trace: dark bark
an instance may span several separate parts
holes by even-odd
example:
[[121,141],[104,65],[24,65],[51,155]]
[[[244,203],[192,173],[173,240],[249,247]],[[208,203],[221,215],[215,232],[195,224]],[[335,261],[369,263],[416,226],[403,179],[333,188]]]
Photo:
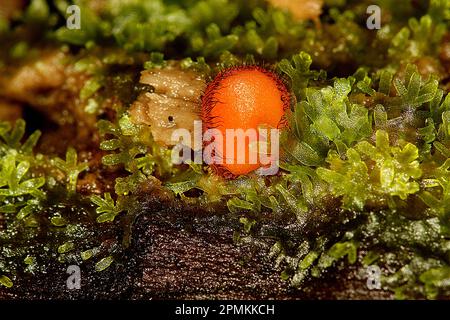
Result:
[[67,266],[54,260],[48,262],[47,274],[34,275],[22,275],[11,289],[0,289],[0,298],[7,299],[153,299],[339,299],[353,299],[390,298],[392,294],[382,291],[371,291],[367,289],[364,279],[358,277],[356,267],[351,267],[331,269],[323,278],[309,280],[302,289],[294,289],[280,277],[281,270],[275,270],[273,261],[268,258],[268,247],[252,243],[235,245],[232,235],[238,224],[236,219],[228,215],[212,215],[196,210],[174,206],[170,209],[158,201],[151,201],[141,208],[132,227],[130,247],[107,269],[101,272],[95,272],[93,261],[80,266],[82,279],[80,290],[67,290],[66,281],[69,276],[66,272]]

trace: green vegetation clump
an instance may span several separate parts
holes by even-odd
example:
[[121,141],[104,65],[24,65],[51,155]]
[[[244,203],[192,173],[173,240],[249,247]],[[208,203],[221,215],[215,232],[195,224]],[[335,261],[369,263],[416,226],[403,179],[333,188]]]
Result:
[[51,157],[33,152],[41,134],[38,130],[25,138],[25,122],[18,119],[13,127],[7,122],[0,122],[0,213],[1,217],[0,238],[1,247],[0,256],[0,285],[9,288],[13,287],[15,281],[27,276],[45,272],[52,266],[50,262],[56,259],[61,263],[78,263],[85,259],[82,252],[91,251],[90,257],[115,254],[119,254],[120,250],[114,247],[100,249],[102,245],[98,232],[114,237],[114,227],[110,231],[100,230],[94,231],[89,226],[96,220],[102,222],[107,220],[101,210],[97,210],[98,218],[93,217],[91,204],[76,193],[78,176],[88,168],[87,164],[78,162],[77,152],[72,148],[68,148],[65,161],[56,156]]

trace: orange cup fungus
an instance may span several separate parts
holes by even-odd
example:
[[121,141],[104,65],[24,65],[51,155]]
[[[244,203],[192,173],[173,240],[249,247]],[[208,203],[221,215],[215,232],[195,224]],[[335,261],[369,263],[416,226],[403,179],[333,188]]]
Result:
[[[202,98],[202,111],[203,131],[205,132],[210,129],[217,129],[221,134],[221,141],[216,141],[218,150],[226,150],[226,146],[232,141],[227,141],[226,129],[241,129],[245,131],[252,128],[256,133],[260,127],[271,128],[282,128],[285,124],[285,114],[290,105],[290,94],[282,80],[273,72],[259,66],[252,65],[234,67],[221,71],[208,86]],[[226,153],[227,159],[211,165],[214,171],[226,177],[233,177],[247,174],[263,166],[258,158],[255,164],[249,161],[252,152],[259,152],[250,146],[255,144],[255,137],[247,137],[243,145],[234,141],[234,151],[230,162],[228,151]],[[245,156],[246,162],[238,161],[238,156]],[[256,138],[259,139],[259,134]]]

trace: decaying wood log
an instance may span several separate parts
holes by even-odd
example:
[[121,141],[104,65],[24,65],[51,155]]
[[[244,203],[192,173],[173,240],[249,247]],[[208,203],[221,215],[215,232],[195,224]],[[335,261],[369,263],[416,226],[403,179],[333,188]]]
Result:
[[268,248],[252,244],[236,245],[231,236],[239,223],[237,219],[227,215],[213,215],[180,206],[168,207],[159,202],[150,201],[140,208],[131,232],[131,244],[120,259],[103,272],[95,272],[93,262],[81,265],[81,290],[67,290],[66,281],[69,276],[66,272],[67,265],[52,261],[46,274],[34,276],[24,275],[11,289],[0,289],[0,299],[128,299],[137,300],[162,299],[353,299],[379,299],[392,298],[389,292],[368,290],[364,278],[358,276],[356,269],[351,267],[340,270],[330,270],[324,278],[311,280],[301,289],[294,289],[280,277],[280,270],[275,270],[273,261],[268,258]]

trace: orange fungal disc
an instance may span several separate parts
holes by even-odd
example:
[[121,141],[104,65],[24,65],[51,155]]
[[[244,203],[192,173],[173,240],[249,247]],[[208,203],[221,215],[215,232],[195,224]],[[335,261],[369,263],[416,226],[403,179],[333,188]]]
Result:
[[[227,69],[219,73],[207,87],[202,100],[202,111],[203,131],[210,129],[217,129],[222,135],[222,144],[218,139],[216,142],[219,150],[225,150],[228,143],[226,129],[242,129],[244,132],[249,129],[257,130],[262,127],[277,128],[284,126],[285,120],[285,114],[290,105],[290,95],[283,81],[273,72],[259,66],[240,66]],[[255,143],[250,137],[245,140],[244,150],[235,140],[234,147],[234,158],[229,161],[224,157],[222,163],[212,165],[213,169],[224,176],[232,177],[247,174],[261,167],[259,160],[255,163],[248,161],[254,148],[249,147]],[[237,157],[244,152],[246,161],[239,164]]]

